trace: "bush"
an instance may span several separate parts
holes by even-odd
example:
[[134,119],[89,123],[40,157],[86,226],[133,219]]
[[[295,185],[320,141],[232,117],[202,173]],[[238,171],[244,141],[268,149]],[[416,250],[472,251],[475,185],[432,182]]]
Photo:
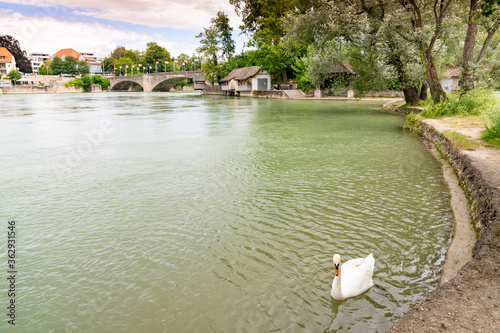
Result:
[[92,80],[90,76],[89,75],[85,75],[81,77],[82,83],[82,85],[85,92],[89,92],[91,88]]
[[406,120],[403,128],[409,131],[418,135],[422,135],[423,130],[423,126],[419,116],[413,113],[406,115]]
[[10,83],[15,84],[16,81],[22,78],[22,74],[18,71],[16,70],[12,70],[5,76],[12,82]]
[[110,85],[110,83],[108,79],[104,78],[99,75],[93,75],[91,78],[91,83],[93,84],[97,84],[101,85],[102,90],[103,90],[107,89]]
[[487,141],[500,148],[500,106],[491,109],[487,114],[491,124],[486,124],[486,129],[483,135],[483,140]]
[[490,110],[495,107],[498,101],[493,91],[479,88],[471,91],[461,96],[454,94],[448,95],[448,101],[438,104],[431,105],[422,112],[420,116],[431,118],[437,118],[451,116],[477,116],[485,114]]
[[181,88],[181,89],[186,86],[190,86],[194,85],[194,83],[192,79],[186,79],[177,83],[172,87],[175,88]]
[[66,87],[74,86],[78,88],[82,88],[83,87],[83,83],[82,79],[78,78],[79,79],[76,79],[69,81],[65,84],[65,88]]
[[85,75],[80,78],[70,81],[65,84],[65,87],[75,86],[76,87],[83,88],[84,92],[89,92],[91,89],[91,85],[94,84],[100,84],[103,90],[107,88],[110,84],[109,80],[98,75],[95,75],[91,77],[89,75]]
[[312,82],[305,76],[301,76],[299,79],[298,86],[298,90],[299,88],[302,92],[307,93],[312,87]]
[[500,96],[491,90],[481,88],[477,88],[459,97],[457,94],[451,94],[448,101],[439,104],[431,105],[424,110],[420,115],[424,117],[436,118],[450,116],[485,116],[490,120],[489,124],[485,124],[486,129],[483,134],[483,140],[487,141],[500,148]]

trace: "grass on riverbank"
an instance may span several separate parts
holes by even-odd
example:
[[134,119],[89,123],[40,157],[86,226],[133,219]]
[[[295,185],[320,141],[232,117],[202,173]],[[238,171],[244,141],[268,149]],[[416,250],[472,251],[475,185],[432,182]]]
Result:
[[[478,88],[461,96],[454,94],[449,94],[449,100],[443,103],[431,105],[427,106],[420,116],[424,118],[431,118],[475,116],[485,116],[490,121],[485,121],[485,130],[481,139],[500,149],[500,95],[490,90]],[[415,121],[414,118],[409,121]]]
[[447,130],[443,132],[443,136],[445,136],[451,144],[452,146],[456,148],[460,148],[468,150],[473,150],[480,146],[480,143],[476,142],[477,141],[470,140],[464,135],[456,131],[448,130]]

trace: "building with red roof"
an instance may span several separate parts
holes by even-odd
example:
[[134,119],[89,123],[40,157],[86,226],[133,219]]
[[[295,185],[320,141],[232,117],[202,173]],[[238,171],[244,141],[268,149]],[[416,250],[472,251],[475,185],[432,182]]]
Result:
[[69,56],[73,57],[79,61],[86,61],[90,68],[91,74],[101,74],[102,70],[101,63],[97,61],[95,57],[93,57],[93,53],[80,53],[71,48],[65,48],[67,49],[62,49],[57,52],[53,55],[52,55],[50,59],[54,59],[55,56],[63,60]]
[[53,55],[51,56],[51,60],[53,60],[55,56],[56,57],[60,58],[61,60],[65,60],[65,58],[70,56],[78,60],[78,61],[85,60],[84,56],[80,53],[71,48],[66,48],[68,49],[62,49],[57,52]]
[[7,48],[3,47],[0,47],[0,76],[4,76],[12,70],[16,70],[16,64],[15,57],[9,52]]

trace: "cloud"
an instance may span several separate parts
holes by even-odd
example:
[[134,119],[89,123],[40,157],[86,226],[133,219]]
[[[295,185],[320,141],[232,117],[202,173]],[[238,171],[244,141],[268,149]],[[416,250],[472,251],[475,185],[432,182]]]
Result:
[[147,42],[154,41],[163,46],[173,55],[177,55],[183,52],[189,54],[194,53],[198,45],[188,41],[180,43],[165,40],[163,35],[142,33],[115,28],[110,25],[99,23],[76,22],[58,19],[48,16],[26,16],[16,12],[0,10],[0,29],[3,33],[12,35],[21,42],[21,47],[28,52],[41,52],[54,53],[63,48],[72,48],[80,52],[92,52],[101,57],[107,56],[117,45],[124,46],[128,49],[145,50]]
[[62,7],[73,9],[75,14],[87,16],[93,18],[111,20],[143,25],[151,27],[174,28],[178,29],[191,28],[195,28],[199,29],[210,25],[210,19],[216,16],[218,11],[223,10],[228,16],[232,25],[236,27],[241,24],[241,19],[235,14],[234,7],[230,5],[228,0],[170,0],[166,1],[150,0],[108,0],[108,1],[96,0],[1,0],[4,2],[17,4],[37,6],[45,10],[48,15],[57,17]]

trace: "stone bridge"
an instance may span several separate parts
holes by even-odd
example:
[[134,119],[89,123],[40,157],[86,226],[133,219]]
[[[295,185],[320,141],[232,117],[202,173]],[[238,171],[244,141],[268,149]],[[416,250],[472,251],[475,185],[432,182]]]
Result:
[[200,84],[200,82],[204,82],[203,72],[199,71],[178,71],[174,72],[165,72],[146,74],[133,75],[112,77],[108,78],[110,85],[110,91],[142,91],[146,92],[157,91],[168,91],[176,84],[186,79],[192,79],[195,83],[195,89],[204,90],[204,84]]

